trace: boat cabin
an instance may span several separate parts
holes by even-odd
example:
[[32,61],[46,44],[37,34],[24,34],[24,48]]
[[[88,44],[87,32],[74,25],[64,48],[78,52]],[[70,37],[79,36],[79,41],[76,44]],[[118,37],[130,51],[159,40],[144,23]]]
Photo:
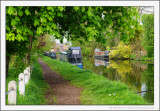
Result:
[[67,52],[68,56],[68,61],[71,63],[78,63],[82,62],[81,48],[79,47],[70,47]]

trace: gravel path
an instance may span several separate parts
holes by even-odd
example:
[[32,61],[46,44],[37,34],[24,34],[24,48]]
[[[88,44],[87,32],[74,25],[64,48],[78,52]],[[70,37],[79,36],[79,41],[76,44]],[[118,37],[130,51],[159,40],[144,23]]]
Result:
[[[63,79],[60,75],[50,69],[50,67],[44,63],[44,62],[40,60],[42,59],[39,59],[39,62],[42,68],[43,72],[44,78],[49,85],[50,87],[50,89],[46,92],[45,97],[48,102],[45,104],[49,104],[66,105],[79,105],[82,103],[79,100],[80,93],[82,90],[82,88],[78,88],[71,84],[67,81]],[[55,97],[56,99],[56,100],[54,99]]]

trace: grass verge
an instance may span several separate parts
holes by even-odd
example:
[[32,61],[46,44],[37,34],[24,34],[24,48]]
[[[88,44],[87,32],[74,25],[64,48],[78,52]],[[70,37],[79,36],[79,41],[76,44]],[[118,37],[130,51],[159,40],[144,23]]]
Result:
[[131,61],[132,60],[141,61],[154,61],[154,57],[151,57],[143,56],[139,58],[136,58],[136,54],[135,56],[134,54],[130,56]]
[[[45,96],[44,96],[47,89],[48,88],[49,88],[48,84],[45,81],[43,76],[42,71],[40,64],[39,64],[37,59],[36,59],[33,65],[34,67],[32,72],[31,77],[29,81],[25,86],[25,95],[23,96],[24,95],[19,95],[19,92],[17,92],[17,105],[42,105],[46,103]],[[7,87],[10,80],[15,80],[17,83],[18,79],[18,76],[9,76],[7,79],[7,85],[6,83]],[[6,96],[6,104],[8,104],[8,96]],[[6,92],[8,89],[8,87],[5,88],[7,89]],[[17,88],[18,90],[18,85]]]
[[120,82],[115,81],[111,81],[104,77],[99,75],[97,75],[89,70],[87,70],[81,69],[76,66],[71,65],[70,63],[66,63],[61,61],[55,60],[48,57],[43,56],[42,59],[50,68],[60,74],[64,79],[69,80],[71,84],[73,84],[78,87],[83,87],[84,90],[83,91],[81,94],[80,99],[82,104],[84,104],[91,105],[89,104],[96,105],[101,104],[101,105],[105,104],[110,105],[145,105],[150,104],[140,96],[133,91],[128,88],[128,86]]

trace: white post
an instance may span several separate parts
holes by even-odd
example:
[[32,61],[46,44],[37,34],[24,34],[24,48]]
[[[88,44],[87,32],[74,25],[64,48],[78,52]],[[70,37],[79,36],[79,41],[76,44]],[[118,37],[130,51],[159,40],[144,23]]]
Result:
[[31,75],[30,71],[30,67],[27,67],[26,70],[28,70],[29,78],[30,80],[30,75]]
[[14,89],[8,93],[8,104],[16,104],[17,94],[17,90],[16,81],[12,80],[14,81],[10,81],[8,84],[8,91],[12,89]]
[[24,70],[24,72],[25,84],[27,84],[29,80],[29,77],[28,70]]
[[25,78],[23,73],[20,73],[19,76],[19,80],[21,80],[19,83],[19,93],[20,95],[24,95],[25,93]]

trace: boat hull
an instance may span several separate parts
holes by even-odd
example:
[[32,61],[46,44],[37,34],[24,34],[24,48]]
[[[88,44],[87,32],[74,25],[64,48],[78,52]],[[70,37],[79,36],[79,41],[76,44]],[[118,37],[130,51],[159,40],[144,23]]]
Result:
[[96,59],[100,59],[104,60],[105,59],[109,59],[109,56],[105,55],[104,56],[100,55],[95,55],[94,58]]

